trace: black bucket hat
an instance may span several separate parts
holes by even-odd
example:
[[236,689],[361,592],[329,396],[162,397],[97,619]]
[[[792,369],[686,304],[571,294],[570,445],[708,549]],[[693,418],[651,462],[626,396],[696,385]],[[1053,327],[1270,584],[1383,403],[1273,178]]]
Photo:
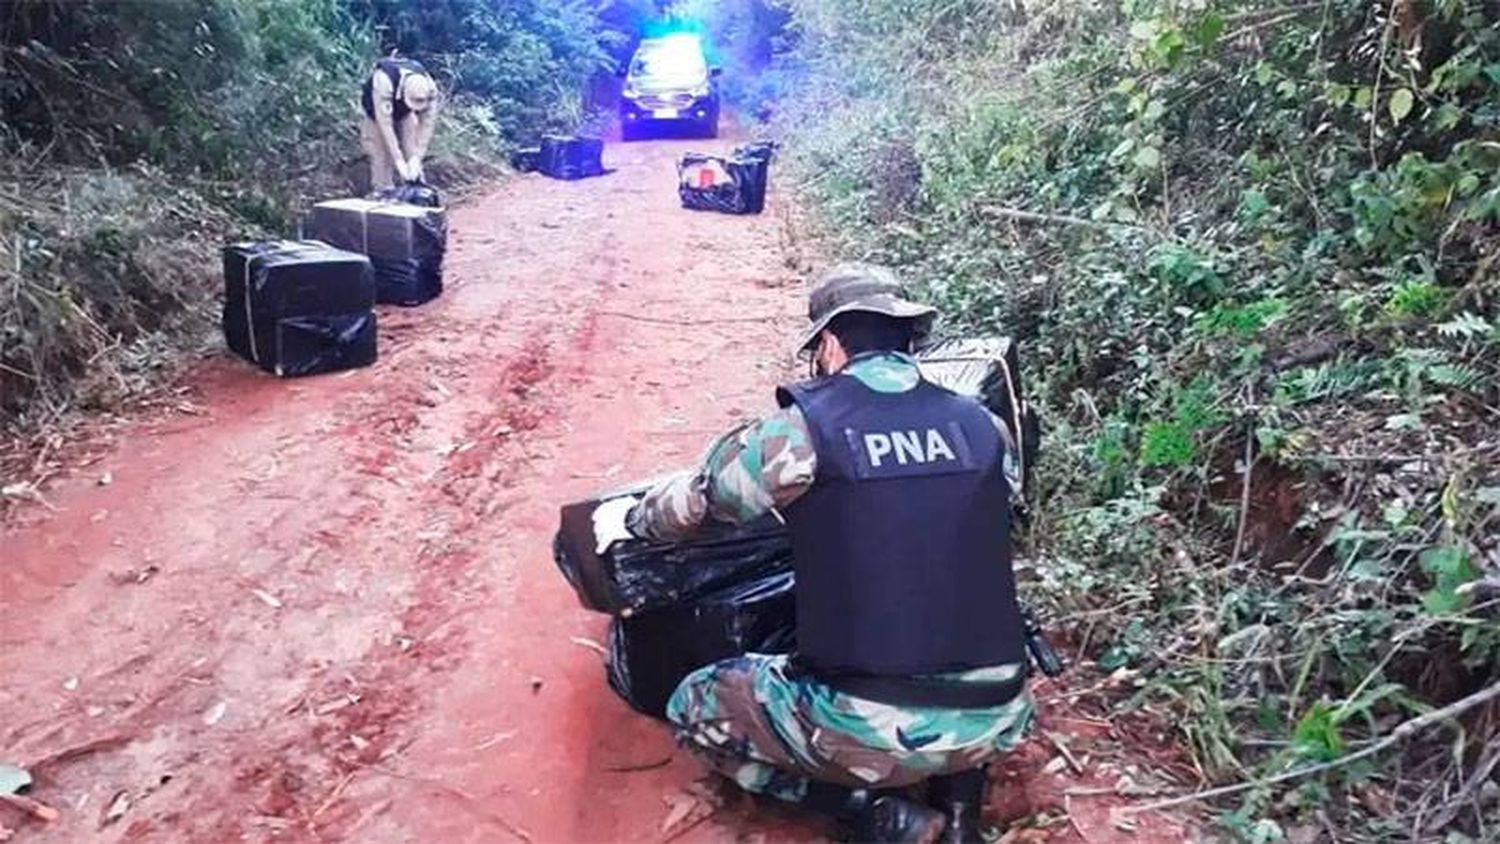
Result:
[[894,272],[883,266],[860,263],[842,263],[825,271],[809,297],[809,318],[812,324],[797,349],[799,355],[810,354],[821,333],[835,317],[843,313],[861,311],[914,321],[914,339],[919,341],[929,334],[937,313],[937,309],[904,298],[904,289]]

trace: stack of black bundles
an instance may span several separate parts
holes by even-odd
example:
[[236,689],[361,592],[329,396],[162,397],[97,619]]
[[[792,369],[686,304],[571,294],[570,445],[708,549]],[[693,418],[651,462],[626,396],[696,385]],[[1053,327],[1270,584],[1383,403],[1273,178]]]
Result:
[[265,241],[228,245],[223,251],[225,294],[221,325],[230,350],[276,376],[302,376],[367,366],[376,360],[377,346],[373,272],[368,258],[315,241]]
[[714,211],[729,214],[759,214],[763,211],[768,179],[768,173],[772,147],[765,144],[739,148],[729,157],[698,153],[687,153],[678,161],[679,195],[682,206],[689,209]]
[[440,295],[442,288],[442,266],[446,245],[447,224],[444,209],[424,207],[404,203],[357,199],[343,199],[319,203],[313,207],[305,227],[307,236],[369,257],[375,273],[377,302],[409,306],[422,304]]
[[568,136],[545,136],[537,153],[536,169],[550,177],[563,180],[573,180],[603,175],[606,171],[602,164],[603,141],[599,139]]
[[[613,614],[606,670],[610,685],[633,709],[662,718],[667,699],[684,677],[694,669],[745,653],[790,653],[795,647],[795,608],[790,536],[775,513],[745,526],[706,525],[689,541],[667,545],[632,540],[617,543],[598,555],[591,516],[597,504],[624,495],[640,495],[650,486],[644,483],[563,507],[554,558],[586,608]],[[1020,397],[1016,352],[1008,339],[975,339],[941,342],[918,356],[926,378],[949,389],[981,398],[992,412],[1004,419],[1020,418],[1023,432],[1029,412]]]

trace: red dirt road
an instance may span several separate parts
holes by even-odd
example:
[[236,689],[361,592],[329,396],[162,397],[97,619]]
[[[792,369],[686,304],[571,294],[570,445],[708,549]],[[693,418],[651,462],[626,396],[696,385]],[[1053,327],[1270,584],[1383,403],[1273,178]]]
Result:
[[[770,406],[772,385],[792,375],[786,349],[803,316],[803,291],[780,250],[782,215],[731,218],[679,210],[671,182],[675,155],[713,142],[661,142],[610,147],[611,176],[574,183],[518,178],[452,213],[447,295],[422,309],[381,311],[381,362],[356,373],[279,382],[227,358],[208,363],[191,379],[200,414],[143,420],[124,429],[99,460],[46,490],[54,509],[28,508],[0,536],[0,758],[31,767],[39,782],[31,795],[62,810],[59,822],[39,825],[0,807],[0,824],[19,829],[18,841],[653,841],[699,772],[659,725],[632,713],[606,688],[598,652],[607,620],[581,609],[549,557],[558,506],[604,487],[692,464],[713,433]],[[748,802],[733,804],[688,830],[682,840],[818,840],[825,828]],[[1054,751],[1040,738],[1005,776],[1007,815],[1063,804],[1062,787],[1114,782],[1039,773]],[[1072,815],[1031,840],[1181,840],[1180,828],[1154,818],[1135,836],[1115,826],[1098,799],[1071,797]],[[1063,735],[1081,755],[1091,738]]]

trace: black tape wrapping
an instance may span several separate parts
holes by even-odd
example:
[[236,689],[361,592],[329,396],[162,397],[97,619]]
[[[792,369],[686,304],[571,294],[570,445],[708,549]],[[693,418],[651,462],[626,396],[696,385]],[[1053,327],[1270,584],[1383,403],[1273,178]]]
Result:
[[743,526],[707,525],[692,541],[666,545],[634,540],[617,543],[601,555],[596,553],[591,514],[598,502],[622,494],[640,494],[647,488],[642,485],[562,508],[561,526],[554,543],[554,559],[586,608],[616,615],[630,615],[691,600],[726,586],[791,569],[790,535],[773,515]]

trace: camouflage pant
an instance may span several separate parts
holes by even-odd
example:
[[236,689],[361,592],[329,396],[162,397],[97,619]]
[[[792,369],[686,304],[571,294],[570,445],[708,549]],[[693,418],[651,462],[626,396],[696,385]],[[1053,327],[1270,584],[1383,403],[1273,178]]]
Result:
[[791,801],[801,800],[812,780],[859,788],[902,787],[931,777],[973,769],[1018,746],[1030,727],[1035,709],[1028,692],[1000,707],[970,710],[900,707],[872,702],[840,693],[811,678],[787,676],[787,657],[752,654],[705,667],[687,676],[672,695],[667,713],[682,743],[709,766],[747,790]]

